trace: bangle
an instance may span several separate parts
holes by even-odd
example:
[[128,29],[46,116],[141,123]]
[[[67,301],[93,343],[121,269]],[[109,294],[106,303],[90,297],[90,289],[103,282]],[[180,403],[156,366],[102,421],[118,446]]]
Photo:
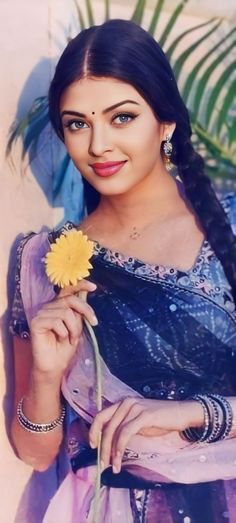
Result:
[[205,395],[197,394],[189,398],[189,399],[198,401],[202,406],[204,413],[204,421],[203,426],[198,428],[194,427],[188,427],[180,433],[183,438],[190,442],[205,443],[213,443],[226,438],[230,435],[233,424],[233,411],[228,399],[218,394],[210,393]]
[[39,433],[43,433],[48,432],[52,430],[57,427],[62,425],[65,415],[65,407],[63,404],[61,407],[61,412],[60,416],[51,422],[47,423],[34,423],[29,420],[25,415],[22,408],[23,406],[24,397],[22,397],[17,406],[17,418],[20,425],[26,430],[30,432]]
[[231,406],[229,402],[225,397],[218,394],[212,394],[209,394],[209,397],[213,399],[218,404],[222,411],[223,415],[223,420],[220,433],[218,439],[224,439],[228,437],[232,429],[233,423],[233,411]]
[[190,442],[204,442],[207,437],[208,437],[210,432],[211,432],[211,419],[209,405],[204,395],[198,394],[195,395],[189,398],[189,400],[193,400],[198,401],[201,405],[203,409],[204,415],[204,420],[203,427],[200,428],[190,427],[182,431],[181,434],[183,438]]

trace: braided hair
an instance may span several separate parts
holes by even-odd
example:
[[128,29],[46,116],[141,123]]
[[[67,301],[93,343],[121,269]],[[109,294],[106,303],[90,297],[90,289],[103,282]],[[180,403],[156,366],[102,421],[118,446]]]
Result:
[[[52,124],[59,137],[63,140],[63,130],[60,117],[60,101],[63,91],[73,82],[85,76],[106,77],[111,77],[130,83],[142,95],[152,109],[159,122],[176,122],[176,127],[172,138],[173,148],[171,160],[177,167],[179,176],[184,184],[186,195],[198,218],[204,232],[216,255],[221,262],[236,302],[236,241],[226,213],[216,195],[209,179],[204,172],[204,162],[201,156],[195,151],[191,142],[191,128],[188,111],[181,97],[170,65],[162,49],[152,36],[138,25],[130,21],[122,20],[110,20],[99,26],[94,26],[80,32],[78,36],[71,40],[59,60],[49,91],[49,113]],[[88,212],[92,211],[97,206],[99,199],[99,194],[84,180]]]

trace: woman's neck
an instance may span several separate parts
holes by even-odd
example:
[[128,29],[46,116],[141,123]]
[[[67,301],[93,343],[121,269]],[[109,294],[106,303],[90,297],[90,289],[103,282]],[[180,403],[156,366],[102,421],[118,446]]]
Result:
[[162,222],[167,217],[177,211],[178,212],[180,207],[186,206],[180,194],[179,187],[175,180],[169,176],[164,185],[160,182],[143,187],[136,187],[127,193],[113,196],[102,196],[96,212],[97,217],[111,226],[116,226],[120,228],[131,227],[134,223],[143,227],[153,220]]

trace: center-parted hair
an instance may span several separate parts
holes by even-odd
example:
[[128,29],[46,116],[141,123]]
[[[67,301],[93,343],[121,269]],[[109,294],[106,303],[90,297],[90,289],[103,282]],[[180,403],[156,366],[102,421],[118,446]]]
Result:
[[[179,175],[184,185],[186,195],[214,251],[221,262],[236,299],[236,242],[226,214],[216,196],[209,179],[204,173],[204,162],[202,158],[194,149],[191,142],[191,128],[188,111],[181,97],[170,65],[162,49],[153,37],[138,25],[130,21],[114,19],[82,31],[73,39],[69,42],[58,63],[49,91],[49,113],[52,124],[59,137],[63,141],[63,129],[60,114],[60,101],[62,94],[69,85],[84,77],[111,77],[131,84],[147,102],[160,122],[176,122],[176,127],[172,137],[173,150],[171,160],[177,167]],[[97,204],[99,198],[95,190],[85,182],[85,193],[88,211],[92,211]]]

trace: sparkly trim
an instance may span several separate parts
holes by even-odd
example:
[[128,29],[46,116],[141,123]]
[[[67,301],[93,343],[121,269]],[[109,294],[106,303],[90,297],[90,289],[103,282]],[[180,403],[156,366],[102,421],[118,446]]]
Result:
[[20,239],[19,243],[16,250],[16,261],[15,276],[14,280],[15,284],[15,289],[12,308],[12,313],[10,322],[9,326],[9,330],[11,334],[19,337],[22,339],[27,339],[30,337],[30,333],[28,324],[24,310],[21,293],[21,284],[20,275],[21,269],[22,253],[24,248],[26,244],[35,233],[31,232]]

